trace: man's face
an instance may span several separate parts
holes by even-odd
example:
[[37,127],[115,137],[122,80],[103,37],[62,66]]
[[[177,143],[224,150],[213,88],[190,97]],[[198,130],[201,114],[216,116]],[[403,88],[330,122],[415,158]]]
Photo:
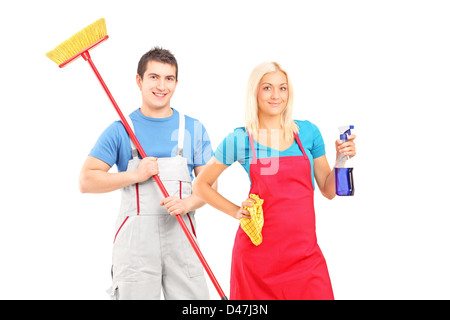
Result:
[[143,107],[148,107],[152,109],[161,109],[165,107],[170,107],[170,100],[175,90],[177,84],[176,73],[176,67],[169,64],[152,61],[147,62],[147,68],[142,79],[137,74],[136,79],[138,85],[141,90],[143,103]]

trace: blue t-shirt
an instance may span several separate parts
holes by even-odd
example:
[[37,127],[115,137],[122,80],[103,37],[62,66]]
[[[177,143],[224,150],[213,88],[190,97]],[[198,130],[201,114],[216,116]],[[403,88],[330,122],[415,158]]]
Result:
[[[178,140],[179,116],[179,112],[172,108],[173,113],[170,117],[164,118],[153,118],[147,117],[138,109],[133,112],[129,116],[133,124],[135,134],[147,156],[152,156],[160,158],[165,157],[172,157],[176,155]],[[130,138],[121,121],[116,121],[109,126],[100,136],[89,155],[99,159],[111,166],[116,165],[119,172],[127,170],[128,161],[132,158],[131,151]],[[188,167],[192,180],[193,178],[192,171],[194,167],[204,165],[209,161],[213,154],[212,148],[208,134],[202,123],[198,120],[185,115],[185,131],[183,155],[188,161]]]
[[[237,161],[242,165],[249,175],[250,165],[253,155],[249,141],[249,136],[244,127],[239,127],[227,136],[218,146],[214,154],[215,158],[225,165],[230,165]],[[304,121],[294,120],[299,128],[299,138],[311,164],[311,175],[314,188],[314,176],[313,159],[317,158],[325,154],[325,145],[321,134],[317,126],[308,121]],[[301,150],[296,141],[287,149],[283,151],[279,151],[258,143],[254,141],[255,151],[258,159],[273,157],[298,156],[303,155]]]

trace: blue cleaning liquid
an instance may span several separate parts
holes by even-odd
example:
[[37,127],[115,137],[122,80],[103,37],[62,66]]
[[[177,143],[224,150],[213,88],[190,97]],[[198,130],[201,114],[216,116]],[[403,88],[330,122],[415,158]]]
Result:
[[353,196],[354,194],[353,172],[353,168],[335,168],[335,182],[336,194],[339,196]]

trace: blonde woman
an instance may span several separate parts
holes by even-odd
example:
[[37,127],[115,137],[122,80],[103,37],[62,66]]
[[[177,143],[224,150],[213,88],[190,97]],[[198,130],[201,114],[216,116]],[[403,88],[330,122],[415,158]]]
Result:
[[[210,205],[237,219],[248,219],[251,215],[243,207],[252,207],[254,202],[250,197],[239,206],[229,201],[211,187],[223,171],[236,161],[242,165],[249,175],[251,186],[249,194],[256,194],[264,201],[262,205],[264,220],[262,231],[262,242],[256,246],[240,226],[237,232],[232,257],[230,299],[334,299],[332,288],[325,260],[317,243],[315,229],[314,194],[314,179],[321,192],[326,198],[331,199],[335,196],[334,170],[331,170],[326,157],[324,143],[319,129],[309,121],[292,121],[293,105],[293,93],[292,84],[287,73],[276,62],[259,64],[251,73],[248,84],[245,122],[246,126],[236,129],[224,139],[217,149],[213,158],[194,182],[194,192]],[[341,153],[352,156],[356,154],[353,134],[346,143],[336,140],[336,157]]]

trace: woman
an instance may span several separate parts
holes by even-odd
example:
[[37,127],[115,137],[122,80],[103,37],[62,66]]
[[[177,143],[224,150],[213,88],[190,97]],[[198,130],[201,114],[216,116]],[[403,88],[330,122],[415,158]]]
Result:
[[[212,188],[214,182],[226,168],[235,161],[239,161],[248,173],[251,181],[251,188],[249,194],[257,194],[263,201],[264,225],[262,231],[262,243],[257,247],[240,227],[237,232],[232,257],[230,299],[334,299],[333,293],[325,260],[316,241],[314,203],[314,177],[321,192],[326,198],[331,199],[335,197],[335,176],[327,161],[322,137],[317,127],[309,121],[292,121],[293,95],[292,85],[287,73],[275,62],[259,64],[252,72],[248,82],[245,120],[246,128],[237,128],[219,145],[213,158],[194,182],[194,192],[210,205],[237,219],[249,219],[251,214],[244,207],[252,207],[254,202],[250,197],[239,207],[225,198]],[[336,157],[341,153],[351,156],[355,155],[354,134],[346,142],[336,141]]]

